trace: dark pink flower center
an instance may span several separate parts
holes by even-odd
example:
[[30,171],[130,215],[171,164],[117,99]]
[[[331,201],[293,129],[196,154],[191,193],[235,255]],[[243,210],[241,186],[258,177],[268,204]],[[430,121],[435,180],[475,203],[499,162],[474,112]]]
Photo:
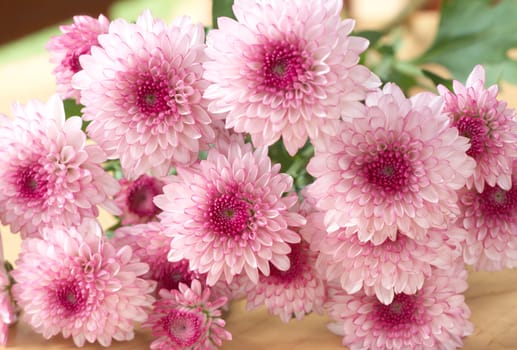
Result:
[[88,292],[86,289],[82,289],[74,280],[70,282],[66,282],[60,285],[55,292],[55,296],[57,303],[57,307],[62,310],[66,317],[77,314],[85,309],[88,298]]
[[247,201],[240,197],[238,191],[230,191],[228,192],[214,197],[209,204],[207,213],[204,215],[207,217],[209,226],[216,234],[232,237],[240,236],[248,226],[251,214],[250,209],[250,205]]
[[484,214],[484,215],[501,219],[508,218],[515,214],[517,207],[517,184],[513,183],[511,190],[506,191],[497,186],[493,187],[485,185],[484,191],[480,194],[480,208]]
[[394,331],[407,329],[412,325],[418,325],[422,323],[423,319],[420,315],[418,308],[418,295],[409,295],[402,293],[400,294],[395,294],[394,298],[391,304],[387,305],[377,302],[374,306],[374,316],[376,323],[386,330]]
[[296,45],[283,41],[274,43],[270,43],[263,55],[263,86],[265,90],[272,92],[283,90],[294,90],[296,82],[303,82],[305,73],[309,68],[308,60],[304,57],[303,53]]
[[79,57],[85,54],[89,54],[92,47],[88,46],[84,46],[82,47],[77,49],[69,52],[67,54],[63,60],[62,63],[65,67],[67,67],[74,73],[76,73],[82,70],[82,67],[79,60]]
[[460,135],[466,137],[470,139],[470,147],[466,153],[470,156],[476,159],[478,156],[484,152],[486,143],[489,137],[489,128],[487,127],[485,122],[482,118],[466,116],[463,116],[456,121],[455,125],[458,129]]
[[412,169],[409,161],[403,153],[391,150],[385,150],[377,155],[372,161],[365,164],[364,170],[367,181],[376,186],[381,190],[387,193],[394,193],[403,190],[409,183],[410,177],[412,173]]
[[39,165],[36,165],[23,168],[18,170],[16,174],[16,183],[18,187],[18,192],[21,197],[31,199],[41,199],[46,195],[48,187],[48,182],[45,174],[43,174]]
[[183,283],[191,287],[191,282],[195,279],[200,279],[200,275],[196,272],[190,270],[188,260],[182,260],[178,262],[169,262],[165,256],[164,259],[158,263],[154,264],[151,264],[152,279],[157,281],[158,285],[156,289],[158,291],[163,288],[169,290],[178,290],[179,283]]
[[149,74],[143,74],[137,81],[137,105],[141,113],[149,117],[161,119],[167,116],[176,114],[177,110],[174,99],[171,95],[173,92],[169,87],[169,82],[166,76],[162,75],[154,76],[148,73]]
[[202,337],[204,320],[200,314],[188,311],[172,310],[166,316],[162,318],[162,325],[164,330],[172,341],[183,348],[188,348],[196,344]]
[[307,262],[308,257],[307,252],[304,250],[307,249],[306,244],[290,244],[291,251],[288,255],[290,262],[290,266],[288,270],[284,271],[278,269],[272,264],[270,264],[270,274],[267,281],[277,284],[289,284],[303,274],[304,268]]
[[155,196],[163,193],[163,183],[155,178],[146,175],[142,175],[128,187],[127,201],[126,201],[129,211],[141,217],[153,217],[159,214],[161,210],[154,204],[153,199]]

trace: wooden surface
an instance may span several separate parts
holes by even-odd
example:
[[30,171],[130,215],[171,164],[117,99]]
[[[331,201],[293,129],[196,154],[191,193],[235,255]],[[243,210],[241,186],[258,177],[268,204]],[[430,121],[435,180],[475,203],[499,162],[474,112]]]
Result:
[[[465,340],[464,350],[517,350],[517,270],[494,273],[472,272],[469,278],[470,287],[466,294],[467,302],[472,311],[471,319],[475,327],[474,334]],[[330,333],[326,328],[327,317],[312,315],[301,321],[293,321],[287,324],[261,310],[245,312],[243,302],[236,302],[232,306],[227,318],[228,329],[233,335],[234,341],[224,343],[223,350],[283,350],[287,349],[306,350],[318,349],[322,350],[345,349],[341,345],[341,338]],[[24,102],[33,98],[46,100],[55,90],[47,55],[43,53],[0,66],[0,112],[8,113],[10,103],[16,100]],[[36,334],[22,321],[10,328],[9,340],[7,348],[14,350],[58,350],[75,348],[71,339],[64,339],[59,336],[48,341]],[[421,12],[412,17],[408,24],[409,31],[403,47],[402,56],[409,57],[422,50],[431,41],[437,21],[436,13]],[[352,8],[356,11],[358,18],[358,25],[371,28],[386,20],[386,14],[395,14],[397,6],[393,4],[409,0],[392,0],[388,1],[368,0],[358,0]],[[135,339],[131,342],[115,343],[109,348],[116,350],[138,350],[148,348],[151,338],[149,334],[143,331],[137,331]],[[13,262],[18,254],[20,242],[19,237],[8,232],[7,228],[0,227],[4,239],[5,257]],[[504,97],[510,100],[510,105],[517,106],[517,90],[513,87],[505,86]],[[83,349],[92,350],[103,349],[99,344],[87,344]],[[196,3],[205,3],[207,0],[195,0]],[[185,9],[184,13],[192,14],[191,9]]]

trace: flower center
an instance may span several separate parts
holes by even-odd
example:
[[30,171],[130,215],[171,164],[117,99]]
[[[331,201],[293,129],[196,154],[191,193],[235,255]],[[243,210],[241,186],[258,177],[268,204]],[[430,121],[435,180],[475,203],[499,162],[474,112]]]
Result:
[[238,192],[234,191],[230,191],[215,198],[210,202],[206,216],[208,220],[208,224],[211,229],[218,234],[233,237],[241,235],[248,225],[251,214],[250,209],[250,204],[246,201],[238,196]]
[[57,288],[55,295],[58,308],[64,312],[66,316],[74,315],[80,312],[85,308],[88,297],[88,292],[86,289],[82,289],[74,282],[66,282]]
[[398,294],[395,294],[394,298],[391,304],[385,305],[380,302],[374,305],[374,316],[376,320],[384,329],[391,330],[401,330],[409,328],[413,324],[421,324],[423,319],[424,318],[419,317],[417,305],[418,297],[417,295],[409,295],[402,293]]
[[163,288],[169,290],[178,290],[179,283],[183,283],[190,286],[193,279],[199,279],[199,274],[189,269],[189,262],[185,259],[178,262],[170,262],[164,257],[163,261],[151,267],[152,271],[152,278],[157,281],[158,285],[156,290],[158,291]]
[[192,346],[198,342],[202,334],[204,320],[200,314],[187,311],[171,310],[162,320],[163,328],[171,340],[183,348],[187,348]]
[[489,130],[485,123],[485,121],[481,118],[467,116],[463,116],[457,120],[455,125],[458,129],[460,135],[466,137],[470,139],[470,147],[466,153],[475,159],[481,154],[483,153],[488,137]]
[[141,113],[147,116],[154,118],[162,119],[167,116],[176,114],[177,110],[174,100],[170,95],[173,91],[169,86],[166,76],[159,75],[155,76],[148,73],[142,75],[137,81],[137,88],[136,92],[137,98],[137,105]]
[[365,175],[369,183],[373,184],[385,192],[389,193],[393,193],[401,191],[408,185],[412,170],[409,162],[404,154],[391,150],[385,150],[377,155],[373,161],[365,164]]
[[266,91],[275,92],[281,90],[292,90],[296,88],[295,84],[304,80],[304,74],[310,67],[302,52],[294,45],[284,41],[275,43],[271,43],[263,55],[263,86]]
[[288,255],[290,262],[290,266],[288,270],[284,271],[278,269],[274,265],[270,264],[270,274],[267,280],[275,284],[289,284],[303,273],[303,270],[306,263],[307,258],[307,254],[305,250],[307,248],[304,244],[300,243],[298,244],[290,244],[291,251]]
[[505,218],[513,216],[517,207],[517,185],[514,184],[510,190],[506,191],[497,186],[493,187],[486,185],[484,190],[480,195],[480,205],[481,209],[485,215],[498,217],[499,218]]
[[89,46],[85,46],[78,49],[68,53],[63,60],[62,63],[65,67],[67,67],[74,73],[76,73],[82,70],[82,67],[80,63],[79,58],[81,55],[88,54],[90,53],[90,48]]
[[40,172],[40,167],[36,165],[37,166],[30,166],[25,168],[19,169],[16,175],[16,181],[19,195],[24,198],[35,199],[40,199],[44,197],[47,191],[48,182]]
[[159,214],[161,210],[154,204],[153,199],[155,196],[163,193],[162,187],[162,183],[156,179],[148,176],[142,175],[128,188],[127,205],[130,211],[142,217],[153,217]]

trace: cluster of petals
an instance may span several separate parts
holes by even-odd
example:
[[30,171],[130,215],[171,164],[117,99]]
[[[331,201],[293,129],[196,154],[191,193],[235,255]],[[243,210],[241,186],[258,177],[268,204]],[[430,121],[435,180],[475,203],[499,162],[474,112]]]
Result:
[[418,239],[412,239],[399,232],[393,240],[389,238],[379,245],[374,245],[371,241],[363,242],[359,240],[356,233],[346,229],[341,229],[328,233],[325,229],[323,222],[323,213],[317,212],[310,214],[307,218],[307,225],[301,229],[302,236],[310,242],[312,249],[318,252],[317,260],[315,265],[322,277],[331,282],[340,285],[347,292],[352,294],[362,290],[369,295],[375,295],[379,301],[385,304],[390,304],[397,293],[414,294],[421,288],[426,278],[430,276],[433,267],[446,268],[452,264],[461,254],[461,244],[465,239],[467,232],[459,227],[451,225],[446,229],[429,229],[425,237]]
[[72,337],[76,346],[83,346],[86,341],[93,343],[97,341],[104,346],[109,346],[113,339],[120,341],[131,340],[134,336],[134,323],[145,321],[154,301],[152,294],[156,284],[139,277],[148,271],[148,266],[133,255],[130,247],[115,248],[102,234],[98,225],[87,223],[77,228],[65,227],[44,228],[41,238],[28,238],[23,241],[21,252],[12,275],[16,282],[12,289],[14,298],[23,311],[24,320],[38,333],[48,339],[60,333],[66,338]]
[[184,259],[177,262],[170,262],[167,258],[170,248],[171,237],[164,235],[164,226],[157,222],[151,222],[144,224],[140,224],[122,227],[115,231],[113,240],[113,244],[118,247],[126,245],[131,247],[135,256],[149,265],[149,271],[140,277],[158,282],[156,292],[163,288],[169,290],[178,289],[180,282],[190,286],[193,280],[198,280],[204,283],[205,277],[195,271],[190,270],[188,261]]
[[271,262],[276,268],[286,271],[289,267],[289,244],[300,242],[300,236],[292,229],[305,224],[305,218],[293,210],[298,200],[296,193],[291,192],[293,181],[289,175],[280,173],[280,164],[272,165],[267,153],[267,148],[263,147],[253,150],[251,145],[235,141],[224,150],[210,149],[206,160],[201,160],[197,167],[177,168],[178,175],[163,188],[164,194],[155,197],[155,202],[162,211],[158,218],[166,228],[165,233],[172,237],[171,246],[168,258],[172,261],[189,260],[191,269],[207,275],[207,285],[213,285],[220,279],[230,283],[235,275],[244,273],[256,284],[259,279],[259,271],[265,275],[269,275]]
[[4,346],[7,344],[8,336],[8,327],[17,321],[17,308],[11,295],[12,281],[10,275],[5,266],[5,262],[3,252],[3,245],[1,235],[0,237],[0,345]]
[[316,178],[315,182],[309,185],[306,192],[315,201],[317,209],[325,212],[324,222],[329,232],[345,227],[355,227],[360,241],[371,241],[378,245],[388,238],[395,240],[398,230],[412,238],[424,236],[428,229],[433,227],[446,228],[450,219],[458,214],[456,191],[464,186],[467,177],[471,175],[475,166],[474,160],[467,155],[468,139],[458,135],[458,130],[450,126],[448,117],[441,113],[443,99],[430,93],[420,93],[407,100],[399,87],[389,82],[383,89],[368,95],[363,111],[358,111],[362,116],[341,124],[336,136],[327,143],[322,142],[315,145],[315,155],[310,161],[307,167],[308,172]]
[[271,314],[278,316],[282,321],[287,323],[294,318],[300,320],[307,314],[313,312],[322,313],[326,295],[326,284],[315,269],[316,253],[310,250],[308,242],[302,241],[296,244],[291,244],[291,251],[288,256],[290,260],[290,268],[285,271],[278,270],[274,266],[270,266],[270,272],[269,276],[265,276],[261,275],[257,285],[250,285],[246,293],[247,299],[247,309],[252,310],[265,305]]
[[365,67],[359,64],[359,55],[369,46],[366,39],[349,35],[355,24],[351,19],[341,20],[342,0],[315,0],[311,1],[297,0],[282,1],[268,0],[235,0],[233,10],[237,20],[224,17],[218,18],[218,29],[211,30],[207,37],[207,54],[211,60],[205,63],[205,77],[211,84],[204,95],[210,100],[209,111],[226,115],[226,127],[239,132],[249,133],[255,146],[271,145],[281,138],[288,152],[292,155],[305,144],[308,138],[314,139],[332,135],[340,117],[350,117],[368,91],[377,88],[380,84],[379,79]]
[[178,290],[170,290],[162,289],[159,293],[160,298],[153,304],[153,311],[146,322],[141,325],[145,328],[150,328],[154,339],[150,346],[151,350],[188,349],[193,350],[214,350],[221,346],[223,340],[232,340],[232,335],[224,328],[225,322],[221,317],[221,308],[226,302],[225,297],[214,300],[211,297],[210,288],[204,286],[197,280],[193,280],[191,286],[181,283]]
[[123,178],[119,179],[120,190],[114,197],[114,202],[121,209],[120,219],[122,225],[130,225],[141,224],[157,220],[157,216],[160,212],[159,208],[154,204],[153,199],[156,195],[163,193],[162,189],[165,184],[166,178],[158,178],[144,174],[134,180],[130,180]]
[[480,194],[475,188],[469,189],[464,189],[459,192],[459,203],[461,211],[458,221],[468,232],[464,242],[464,250],[463,254],[465,262],[478,270],[484,270],[495,271],[510,268],[517,267],[517,162],[514,162],[510,189],[506,190],[497,185],[492,187],[486,183],[483,190]]
[[56,66],[53,70],[57,82],[56,90],[62,99],[71,98],[79,100],[79,90],[73,88],[71,84],[73,75],[82,69],[79,58],[82,55],[90,53],[91,47],[98,44],[97,37],[101,34],[109,32],[108,31],[110,21],[103,15],[99,15],[98,19],[85,15],[73,16],[73,23],[60,26],[61,34],[51,38],[46,47],[50,54],[50,61]]
[[467,154],[476,160],[476,168],[472,175],[467,180],[467,188],[475,187],[478,192],[482,192],[485,184],[493,187],[498,186],[506,191],[511,188],[512,162],[517,159],[517,118],[514,108],[508,108],[506,102],[498,99],[498,85],[493,85],[485,89],[485,71],[482,65],[477,65],[467,79],[465,85],[453,80],[453,93],[443,86],[438,86],[438,90],[445,100],[444,110],[450,118],[452,126],[458,128],[459,132],[470,139],[470,147]]
[[80,91],[84,119],[90,121],[87,129],[88,135],[104,149],[110,158],[119,158],[125,176],[131,180],[142,174],[150,172],[159,177],[167,175],[172,166],[187,165],[195,161],[200,150],[207,148],[214,137],[214,131],[210,125],[212,120],[206,109],[206,102],[202,96],[208,83],[202,78],[203,72],[202,64],[205,60],[204,30],[202,24],[193,24],[188,17],[179,17],[169,25],[152,17],[149,11],[144,11],[133,24],[121,19],[110,22],[109,32],[98,37],[99,47],[93,47],[90,54],[81,56],[80,62],[83,69],[74,75],[72,85]]
[[403,349],[426,350],[451,350],[463,347],[463,338],[473,333],[473,325],[467,320],[470,316],[470,310],[465,302],[463,294],[467,287],[467,272],[464,268],[462,260],[458,260],[446,269],[433,268],[431,275],[426,278],[421,289],[415,294],[397,293],[392,302],[387,305],[382,303],[374,296],[360,292],[350,295],[337,286],[329,289],[329,300],[325,305],[333,322],[328,327],[333,333],[343,336],[343,345],[352,350],[394,350]]
[[62,101],[55,95],[45,104],[36,100],[29,101],[27,105],[15,104],[12,109],[13,119],[0,115],[0,189],[0,218],[3,224],[9,225],[12,232],[20,231],[23,237],[37,235],[40,228],[59,224],[69,227],[79,224],[84,218],[95,218],[98,214],[97,204],[117,215],[119,211],[110,197],[117,193],[119,187],[117,181],[101,167],[101,163],[107,159],[102,149],[96,145],[88,144],[86,136],[81,129],[82,121],[78,116],[66,119]]

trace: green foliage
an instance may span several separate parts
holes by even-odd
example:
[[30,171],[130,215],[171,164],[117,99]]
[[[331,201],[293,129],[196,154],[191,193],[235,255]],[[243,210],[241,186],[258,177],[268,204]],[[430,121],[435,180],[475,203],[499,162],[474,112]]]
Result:
[[499,1],[487,0],[444,0],[441,9],[441,18],[437,36],[432,46],[415,62],[420,64],[425,63],[438,63],[448,68],[455,79],[463,82],[476,64],[483,64],[487,71],[487,82],[492,83],[502,79],[512,83],[517,83],[517,62],[508,57],[508,49],[517,48],[517,0],[503,0]]
[[217,18],[223,16],[232,18],[236,18],[235,17],[232,10],[233,0],[213,0],[212,3],[212,20],[213,28],[217,28]]

